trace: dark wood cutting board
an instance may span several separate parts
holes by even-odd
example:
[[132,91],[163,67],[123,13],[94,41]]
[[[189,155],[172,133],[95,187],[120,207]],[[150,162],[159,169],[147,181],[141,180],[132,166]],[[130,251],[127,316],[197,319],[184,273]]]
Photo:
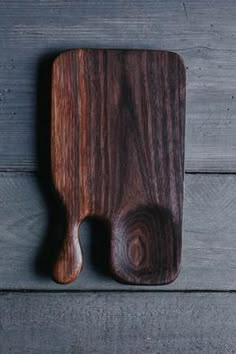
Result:
[[180,268],[183,197],[184,165],[185,97],[185,70],[182,60],[177,54],[164,51],[132,50],[99,50],[79,49],[66,52],[57,57],[53,66],[52,93],[52,123],[51,138],[52,170],[55,186],[67,210],[67,230],[63,247],[54,268],[54,277],[57,282],[68,283],[76,278],[82,267],[82,253],[79,240],[79,226],[84,219],[90,216],[101,218],[110,226],[111,248],[110,262],[112,273],[118,280],[134,284],[167,284],[177,277]]

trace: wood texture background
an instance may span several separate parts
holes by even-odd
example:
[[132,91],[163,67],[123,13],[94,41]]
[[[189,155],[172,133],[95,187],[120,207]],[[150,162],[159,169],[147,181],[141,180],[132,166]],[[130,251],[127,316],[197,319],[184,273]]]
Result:
[[170,353],[179,354],[186,353],[234,353],[236,344],[235,329],[236,310],[235,305],[235,294],[180,294],[172,293],[168,295],[155,293],[145,294],[140,293],[130,294],[111,293],[103,294],[89,293],[77,295],[68,293],[58,294],[44,294],[2,294],[0,298],[1,326],[0,337],[2,353],[42,353],[46,354],[57,353],[74,353],[131,354],[135,353],[139,354]]
[[[55,284],[51,279],[48,273],[58,233],[55,226],[58,224],[51,213],[47,210],[46,201],[40,193],[37,180],[33,175],[5,173],[0,175],[0,186],[1,216],[0,233],[1,237],[0,258],[0,272],[1,288],[11,290],[19,289],[56,290],[62,291],[71,290],[79,291],[92,290],[143,290],[144,288],[122,285],[112,279],[107,272],[107,265],[108,261],[107,252],[109,253],[108,240],[105,236],[102,243],[96,241],[92,235],[99,232],[99,236],[103,236],[103,228],[90,225],[85,223],[81,227],[81,234],[82,246],[86,254],[84,269],[77,281],[67,286]],[[186,174],[185,179],[185,190],[182,268],[179,276],[175,282],[167,286],[151,287],[144,287],[150,291],[199,290],[236,290],[236,236],[236,208],[234,208],[236,189],[236,175],[216,175]],[[50,210],[55,209],[54,205],[50,204]]]
[[[235,204],[236,186],[236,74],[235,60],[236,48],[236,0],[190,0],[180,1],[172,0],[62,1],[1,0],[0,8],[0,172],[0,288],[7,290],[0,297],[0,319],[1,353],[49,353],[53,351],[57,353],[84,353],[136,352],[165,353],[231,353],[235,352],[236,266],[236,209]],[[154,288],[148,292],[143,288],[134,293],[135,288],[122,287],[126,292],[115,294],[121,287],[105,273],[106,255],[102,254],[103,261],[95,256],[96,242],[90,235],[95,231],[83,224],[83,245],[88,249],[90,256],[80,281],[66,287],[54,284],[46,274],[50,264],[51,255],[49,251],[54,243],[51,225],[57,219],[49,182],[49,127],[50,69],[52,61],[62,50],[79,47],[130,48],[164,49],[176,51],[183,56],[187,69],[186,184],[185,193],[183,256],[182,271],[178,280],[168,287]],[[68,293],[37,293],[17,294],[23,289],[38,291],[64,291]],[[100,293],[90,293],[96,289]]]
[[[54,2],[23,0],[19,3],[15,0],[3,0],[0,4],[1,21],[0,26],[1,49],[0,60],[0,90],[1,94],[0,127],[0,165],[1,169],[33,170],[37,168],[38,148],[35,142],[40,137],[41,142],[47,138],[46,130],[48,117],[47,102],[47,94],[49,78],[49,68],[54,57],[62,51],[71,48],[87,47],[106,48],[144,48],[173,50],[181,54],[187,67],[187,124],[186,147],[186,171],[221,171],[236,172],[236,145],[235,141],[236,123],[234,117],[236,109],[236,72],[235,63],[236,41],[236,8],[234,0],[198,0],[179,1],[173,0],[142,0],[92,1],[94,2],[72,0],[68,1],[59,0]],[[21,141],[16,152],[14,141]],[[40,105],[40,111],[36,108]]]

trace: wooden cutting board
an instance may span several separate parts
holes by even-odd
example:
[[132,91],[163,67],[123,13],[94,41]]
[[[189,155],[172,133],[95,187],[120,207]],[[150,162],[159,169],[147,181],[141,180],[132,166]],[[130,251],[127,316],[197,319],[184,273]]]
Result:
[[64,283],[72,282],[80,272],[83,260],[79,237],[79,225],[88,216],[96,216],[109,225],[111,250],[110,259],[112,273],[118,280],[132,284],[167,284],[177,277],[180,267],[183,199],[184,164],[185,98],[185,70],[182,60],[177,54],[164,51],[132,50],[99,50],[79,49],[63,53],[56,58],[53,65],[52,92],[52,120],[51,137],[52,171],[55,186],[67,210],[67,230],[63,247],[54,268],[54,277],[57,282]]

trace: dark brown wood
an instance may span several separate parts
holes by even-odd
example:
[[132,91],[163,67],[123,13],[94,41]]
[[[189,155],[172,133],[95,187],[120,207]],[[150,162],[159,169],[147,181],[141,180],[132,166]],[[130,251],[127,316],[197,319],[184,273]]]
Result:
[[67,231],[63,247],[54,269],[54,278],[61,283],[69,283],[76,278],[82,268],[82,253],[78,236],[80,223],[86,218],[91,216],[100,218],[109,226],[111,239],[111,268],[115,277],[121,281],[136,284],[165,284],[174,280],[178,274],[180,265],[183,195],[184,161],[185,91],[185,69],[182,61],[177,54],[165,51],[125,50],[88,50],[81,49],[66,52],[57,57],[53,66],[52,97],[52,169],[55,186],[60,195],[67,212]]

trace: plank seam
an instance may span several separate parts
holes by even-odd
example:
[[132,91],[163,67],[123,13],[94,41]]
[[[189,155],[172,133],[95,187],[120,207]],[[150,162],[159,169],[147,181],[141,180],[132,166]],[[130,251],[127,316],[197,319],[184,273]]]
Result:
[[[27,170],[21,169],[23,170],[15,169],[0,169],[0,177],[5,175],[12,176],[10,175],[23,176],[31,176],[40,177],[41,173],[39,171],[35,170]],[[200,174],[201,175],[234,175],[236,174],[236,170],[234,171],[209,171],[202,170],[204,171],[199,170],[199,171],[190,170],[186,170],[185,173],[185,175],[196,175]]]
[[157,294],[166,293],[202,293],[221,293],[236,294],[236,289],[232,290],[228,290],[224,289],[220,290],[216,289],[185,289],[187,290],[182,289],[176,290],[178,289],[163,290],[135,289],[134,290],[130,289],[99,289],[89,290],[83,289],[79,290],[73,289],[64,290],[46,289],[0,289],[0,295],[2,295],[10,293],[21,293],[25,294],[30,293],[30,294],[35,293],[35,294],[46,293],[56,293],[60,294],[75,293],[77,294],[82,293],[148,293],[153,294],[153,293]]

